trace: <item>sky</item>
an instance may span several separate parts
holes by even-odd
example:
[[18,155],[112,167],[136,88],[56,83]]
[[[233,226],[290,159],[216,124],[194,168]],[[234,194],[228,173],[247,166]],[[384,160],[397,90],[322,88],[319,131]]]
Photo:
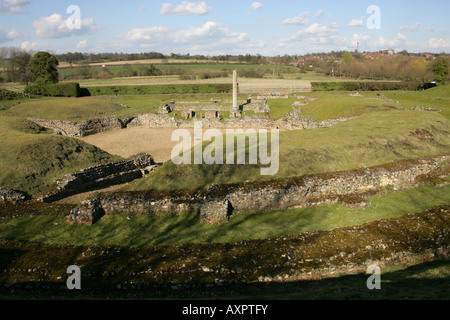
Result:
[[44,50],[56,53],[77,52],[95,53],[110,52],[136,53],[145,52],[214,55],[260,54],[264,56],[303,55],[309,53],[339,51],[355,51],[358,42],[361,53],[389,49],[412,52],[450,53],[450,0],[425,1],[409,0],[315,0],[262,0],[258,1],[234,0],[162,0],[0,0],[0,46],[17,47],[35,51]]

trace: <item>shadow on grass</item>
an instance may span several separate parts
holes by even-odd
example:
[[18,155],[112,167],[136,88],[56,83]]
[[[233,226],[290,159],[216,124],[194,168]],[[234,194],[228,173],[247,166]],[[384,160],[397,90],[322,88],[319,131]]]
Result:
[[183,287],[176,288],[169,284],[140,284],[139,289],[131,285],[119,287],[115,284],[99,284],[91,282],[82,284],[82,290],[76,291],[70,291],[65,287],[65,283],[38,282],[25,282],[18,284],[0,283],[0,299],[4,300],[27,299],[43,300],[54,299],[68,300],[87,299],[117,299],[194,300],[201,299],[230,300],[447,300],[450,296],[450,260],[440,260],[403,268],[399,267],[395,270],[382,270],[381,279],[381,290],[369,290],[366,285],[369,275],[364,274],[350,275],[320,280],[308,280],[278,283],[224,284],[219,286],[210,284],[188,284]]

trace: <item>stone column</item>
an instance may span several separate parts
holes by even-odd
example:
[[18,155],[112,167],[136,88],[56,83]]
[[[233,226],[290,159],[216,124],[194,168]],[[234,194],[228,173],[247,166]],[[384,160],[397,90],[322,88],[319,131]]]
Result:
[[239,111],[238,98],[238,79],[237,70],[234,70],[233,73],[233,112],[235,112]]

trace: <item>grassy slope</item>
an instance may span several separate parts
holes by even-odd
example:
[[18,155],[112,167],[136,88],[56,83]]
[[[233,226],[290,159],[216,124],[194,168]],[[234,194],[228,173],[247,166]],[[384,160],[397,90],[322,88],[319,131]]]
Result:
[[[310,130],[280,132],[280,170],[276,176],[260,176],[260,168],[256,165],[175,165],[171,162],[167,163],[154,174],[131,184],[129,190],[167,189],[165,190],[204,187],[213,183],[225,183],[303,175],[337,171],[379,165],[404,159],[436,155],[449,152],[450,138],[450,122],[442,116],[436,113],[405,110],[373,112],[349,121],[341,123],[333,127]],[[428,140],[423,137],[412,135],[418,129],[427,129],[433,136],[433,140]]]
[[75,139],[50,135],[42,128],[22,118],[1,116],[0,125],[0,139],[2,143],[0,150],[0,185],[32,194],[45,190],[53,181],[59,178],[64,174],[70,173],[97,164],[118,160],[119,158],[111,155],[95,147]]
[[[44,98],[27,100],[12,107],[0,114],[0,116],[25,118],[30,117],[80,122],[84,120],[95,118],[100,118],[110,116],[116,116],[120,118],[124,118],[145,113],[155,113],[162,103],[166,103],[172,100],[179,101],[192,101],[203,100],[208,101],[213,97],[216,99],[229,99],[229,94],[173,94],[169,95],[161,94],[153,95],[141,95],[129,96],[107,97],[63,98]],[[127,104],[128,108],[123,106]]]
[[23,212],[24,217],[2,220],[0,224],[0,238],[5,239],[29,242],[80,245],[92,245],[96,244],[118,246],[146,247],[152,245],[172,245],[184,243],[229,243],[252,239],[269,239],[297,233],[324,230],[361,225],[368,222],[382,219],[395,218],[405,214],[422,212],[431,207],[450,203],[450,184],[444,187],[424,186],[415,189],[391,193],[386,193],[370,198],[372,205],[364,209],[350,209],[341,205],[329,205],[318,207],[269,212],[264,212],[232,216],[230,222],[221,226],[200,224],[196,215],[192,214],[173,217],[138,217],[128,220],[129,213],[121,215],[105,217],[96,224],[91,226],[75,226],[66,224],[64,215],[58,216],[37,216],[29,217]]
[[448,119],[450,119],[450,85],[438,87],[421,92],[385,92],[386,97],[392,99],[397,100],[406,107],[425,106],[431,107],[443,111],[440,113]]
[[[384,92],[387,97],[398,100],[399,104],[384,100],[372,99],[378,93],[364,93],[364,97],[350,97],[348,93],[313,93],[304,95],[320,98],[301,107],[303,115],[319,121],[346,116],[367,114],[332,128],[281,133],[281,165],[278,177],[333,171],[380,164],[401,159],[438,154],[446,150],[449,144],[449,124],[447,120],[450,115],[450,85],[421,92]],[[69,139],[31,134],[24,135],[23,129],[31,125],[23,120],[27,117],[37,117],[75,121],[79,122],[89,118],[110,116],[115,115],[123,118],[141,113],[154,112],[161,103],[174,99],[180,101],[210,100],[212,95],[153,95],[143,96],[98,97],[77,99],[67,98],[45,98],[37,100],[24,101],[0,113],[1,133],[5,143],[1,151],[3,166],[0,183],[33,192],[37,186],[34,182],[36,174],[32,169],[23,170],[21,166],[30,167],[28,160],[37,161],[26,153],[50,153],[45,157],[57,160],[46,161],[50,167],[45,169],[39,165],[38,176],[46,176],[45,171],[53,171],[54,167],[61,168],[63,161],[57,159],[62,156],[52,154],[51,150],[57,150],[63,154],[64,160],[65,149],[77,149],[79,143]],[[261,179],[258,166],[178,166],[168,163],[151,178],[142,180],[131,186],[133,190],[153,188],[162,189],[201,187],[213,183]],[[292,109],[294,99],[270,101],[273,108],[272,118],[281,118]],[[428,141],[410,135],[415,129],[426,129],[434,135],[434,141]],[[425,105],[442,110],[441,114],[426,112],[409,111],[409,106]],[[108,156],[94,156],[80,161],[79,165],[94,162]],[[24,176],[17,176],[18,172],[29,172]],[[12,154],[19,152],[19,162]],[[19,177],[24,178],[29,182],[19,182]],[[48,140],[53,148],[46,148]],[[214,95],[215,98],[227,98],[220,95]],[[32,182],[33,188],[25,187]],[[125,104],[131,106],[127,108],[119,104]],[[400,110],[391,110],[392,106]]]

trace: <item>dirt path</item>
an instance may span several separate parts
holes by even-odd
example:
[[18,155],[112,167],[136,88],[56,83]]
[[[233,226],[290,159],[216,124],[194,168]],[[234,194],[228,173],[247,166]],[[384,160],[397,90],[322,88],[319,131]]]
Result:
[[85,142],[95,146],[109,153],[127,158],[138,153],[148,153],[152,155],[156,162],[166,162],[171,159],[171,155],[172,149],[180,142],[172,142],[171,140],[172,132],[176,129],[170,128],[156,128],[137,127],[118,130],[113,130],[81,138]]

